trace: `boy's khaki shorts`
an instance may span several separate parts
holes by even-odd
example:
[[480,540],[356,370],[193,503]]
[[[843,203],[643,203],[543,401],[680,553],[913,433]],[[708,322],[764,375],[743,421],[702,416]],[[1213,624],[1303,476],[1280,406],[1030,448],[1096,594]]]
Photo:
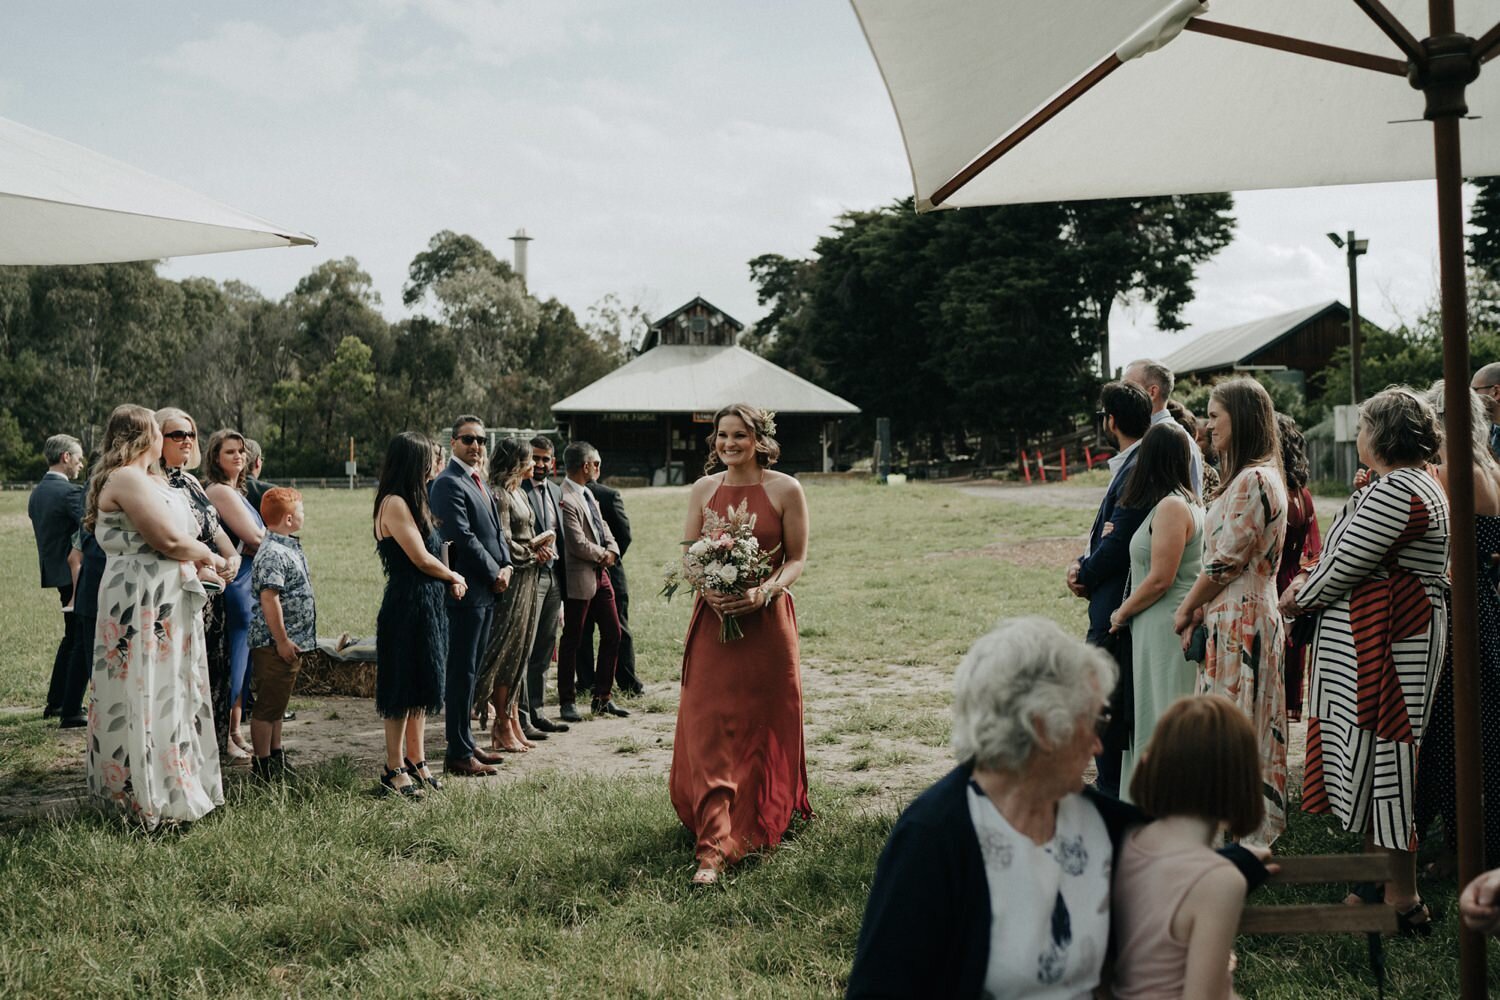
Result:
[[285,711],[302,661],[300,654],[289,664],[282,660],[273,647],[256,647],[250,650],[252,673],[251,686],[254,702],[251,716],[253,720],[265,722],[280,722]]

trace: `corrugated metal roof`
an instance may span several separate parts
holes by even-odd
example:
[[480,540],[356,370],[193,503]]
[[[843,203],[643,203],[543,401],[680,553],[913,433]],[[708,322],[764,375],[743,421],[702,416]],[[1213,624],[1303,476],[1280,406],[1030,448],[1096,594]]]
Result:
[[711,412],[732,402],[745,402],[782,413],[859,414],[859,407],[738,346],[668,346],[656,347],[552,406],[553,413],[604,412]]
[[1199,371],[1228,368],[1247,363],[1251,356],[1331,309],[1336,309],[1347,315],[1347,309],[1338,300],[1330,300],[1237,326],[1204,333],[1160,361],[1178,376]]

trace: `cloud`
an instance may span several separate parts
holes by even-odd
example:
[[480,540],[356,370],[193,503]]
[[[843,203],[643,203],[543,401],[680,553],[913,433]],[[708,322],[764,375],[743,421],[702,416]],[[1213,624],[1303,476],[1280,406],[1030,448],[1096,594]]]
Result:
[[563,50],[577,43],[597,44],[609,36],[593,15],[602,5],[595,3],[586,5],[572,0],[416,0],[411,9],[457,36],[457,52],[449,53],[494,66],[507,66],[524,57]]
[[221,24],[212,35],[184,42],[171,52],[152,60],[155,65],[174,74],[205,80],[247,97],[291,104],[350,91],[359,80],[364,59],[365,27],[340,27],[286,36],[262,25],[241,20]]

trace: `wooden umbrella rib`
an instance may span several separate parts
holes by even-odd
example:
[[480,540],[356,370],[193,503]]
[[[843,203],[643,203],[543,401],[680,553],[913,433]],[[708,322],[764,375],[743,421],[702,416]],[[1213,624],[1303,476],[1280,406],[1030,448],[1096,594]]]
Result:
[[1118,57],[1112,54],[1040,109],[934,191],[928,201],[934,207],[939,206],[1000,158],[1043,126],[1122,65]]
[[1186,30],[1299,55],[1405,77],[1408,63],[1397,59],[1224,23],[1195,18],[1187,23]]
[[1475,56],[1481,63],[1486,62],[1500,54],[1500,24],[1497,24],[1475,42],[1473,49]]
[[1409,61],[1421,63],[1424,57],[1421,44],[1411,32],[1378,0],[1352,0],[1406,56]]

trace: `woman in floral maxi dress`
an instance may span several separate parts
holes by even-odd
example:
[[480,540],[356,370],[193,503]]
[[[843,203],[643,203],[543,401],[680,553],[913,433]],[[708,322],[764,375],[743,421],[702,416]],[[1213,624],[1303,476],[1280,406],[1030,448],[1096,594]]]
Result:
[[149,830],[166,821],[192,821],[223,803],[221,772],[212,714],[202,612],[207,599],[203,580],[221,583],[229,564],[196,539],[197,525],[185,499],[155,472],[163,438],[149,409],[128,405],[116,408],[107,424],[102,457],[89,487],[85,523],[108,555],[99,597],[92,684],[88,715],[86,772],[90,793],[125,811]]
[[1223,460],[1224,487],[1205,516],[1203,573],[1178,609],[1174,624],[1185,643],[1200,621],[1207,631],[1206,653],[1198,683],[1198,693],[1223,694],[1249,715],[1257,734],[1261,756],[1265,818],[1260,831],[1245,840],[1269,846],[1285,829],[1285,793],[1287,774],[1286,712],[1283,667],[1286,640],[1276,586],[1287,521],[1287,494],[1279,463],[1280,447],[1273,405],[1264,387],[1250,378],[1221,382],[1212,392],[1207,419],[1214,445]]

